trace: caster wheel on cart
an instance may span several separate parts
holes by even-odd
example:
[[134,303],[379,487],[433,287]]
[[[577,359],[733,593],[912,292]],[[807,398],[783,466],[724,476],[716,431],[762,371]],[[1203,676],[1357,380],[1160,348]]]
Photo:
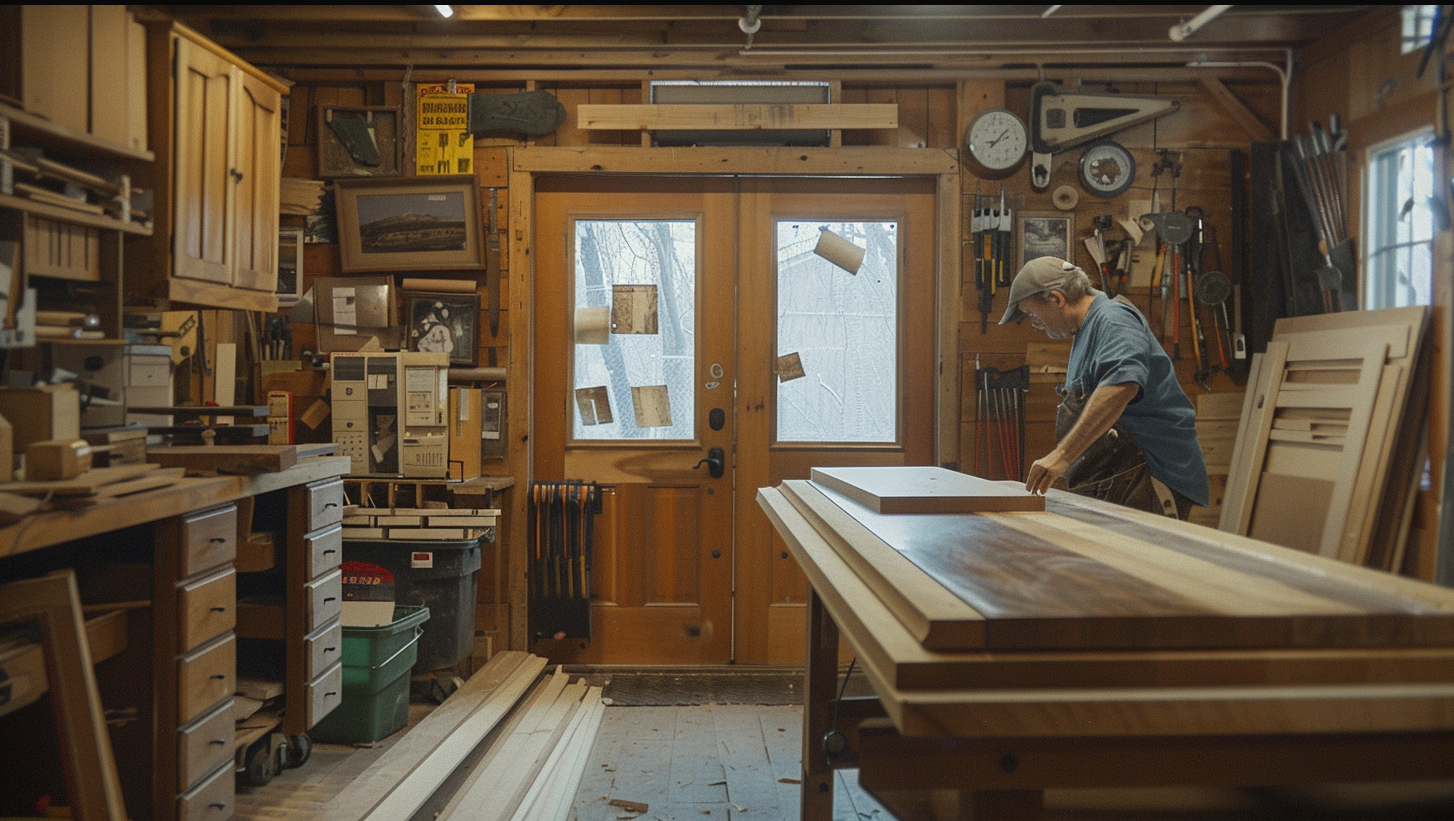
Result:
[[277,772],[271,747],[264,738],[260,743],[256,744],[248,752],[246,760],[245,779],[247,784],[251,786],[266,786],[272,779]]
[[308,735],[304,734],[288,736],[288,753],[286,767],[291,768],[297,768],[306,762],[311,755],[312,743]]

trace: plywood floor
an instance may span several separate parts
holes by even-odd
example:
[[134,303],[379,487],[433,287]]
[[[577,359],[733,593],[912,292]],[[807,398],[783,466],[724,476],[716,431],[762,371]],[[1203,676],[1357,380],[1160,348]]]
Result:
[[[607,706],[574,806],[573,821],[624,821],[634,815],[608,803],[614,799],[647,804],[644,821],[797,821],[802,708],[792,704],[685,703],[656,706]],[[1045,821],[1289,821],[1293,819],[1385,819],[1389,821],[1454,818],[1454,783],[1298,790],[1081,790],[1047,792]],[[407,729],[371,746],[316,744],[311,759],[298,769],[285,771],[265,787],[238,787],[236,818],[242,821],[301,821],[316,818],[318,809],[406,733]],[[855,770],[837,772],[834,821],[880,821],[893,815],[857,786]],[[433,704],[411,704],[410,726],[428,714]],[[674,701],[690,702],[715,696],[684,693]],[[912,817],[916,819],[939,815],[923,804]],[[431,806],[426,806],[413,821],[429,821]],[[763,701],[780,702],[780,697],[765,692]]]

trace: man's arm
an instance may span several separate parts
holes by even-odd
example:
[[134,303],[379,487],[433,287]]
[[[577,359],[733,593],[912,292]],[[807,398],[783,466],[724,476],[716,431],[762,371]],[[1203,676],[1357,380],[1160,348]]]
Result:
[[1135,382],[1099,386],[1090,396],[1079,418],[1066,435],[1049,454],[1034,462],[1029,469],[1025,486],[1031,493],[1044,494],[1095,441],[1115,424],[1124,410],[1137,395],[1141,387]]

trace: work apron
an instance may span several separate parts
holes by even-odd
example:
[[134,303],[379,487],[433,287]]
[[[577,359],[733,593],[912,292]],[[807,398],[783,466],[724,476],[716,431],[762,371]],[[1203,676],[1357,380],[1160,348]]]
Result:
[[[1143,451],[1118,422],[1094,441],[1091,445],[1069,468],[1063,477],[1070,492],[1142,510],[1178,518],[1177,504],[1171,490],[1163,483],[1152,477]],[[1057,408],[1056,441],[1062,441],[1082,414],[1087,395],[1068,392],[1063,386],[1057,389],[1063,399]]]

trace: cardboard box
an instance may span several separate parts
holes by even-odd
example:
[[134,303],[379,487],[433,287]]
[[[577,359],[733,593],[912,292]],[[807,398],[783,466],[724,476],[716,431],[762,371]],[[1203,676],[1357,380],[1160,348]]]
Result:
[[400,330],[395,321],[393,277],[389,276],[365,277],[317,277],[313,281],[319,353],[360,351],[371,339],[377,340],[381,349],[394,350],[400,347]]
[[21,453],[31,443],[54,440],[74,440],[80,438],[80,411],[79,394],[71,384],[37,386],[28,388],[0,388],[0,415],[9,420],[13,430],[13,449]]

